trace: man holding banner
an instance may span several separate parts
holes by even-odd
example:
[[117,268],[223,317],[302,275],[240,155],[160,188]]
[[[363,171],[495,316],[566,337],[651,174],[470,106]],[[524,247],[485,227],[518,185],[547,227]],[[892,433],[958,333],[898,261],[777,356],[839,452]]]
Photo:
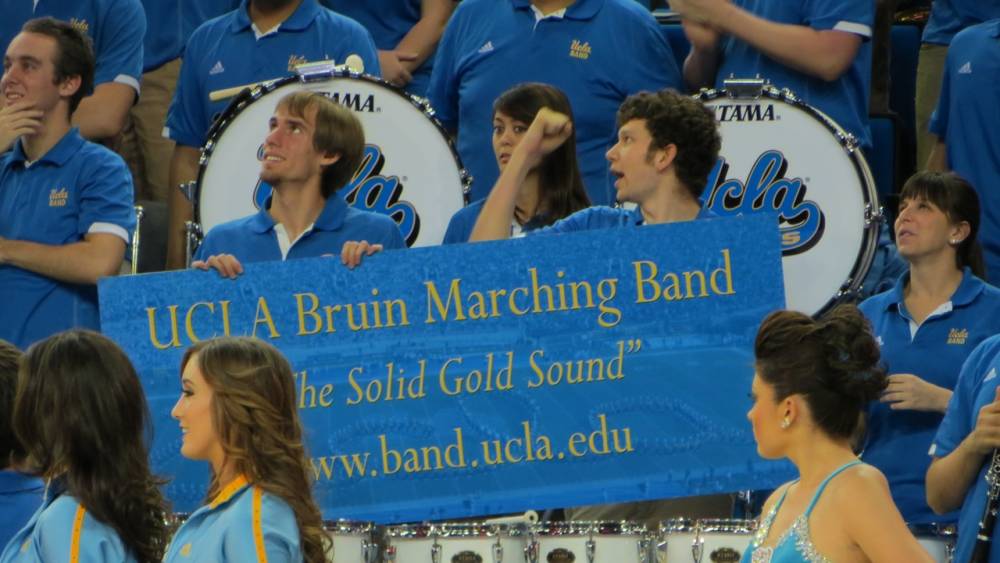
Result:
[[102,146],[86,141],[69,120],[81,101],[94,87],[95,58],[88,38],[71,24],[48,18],[29,20],[5,51],[3,76],[0,80],[0,150],[12,149],[0,158],[0,301],[3,309],[0,337],[22,348],[49,335],[73,327],[99,328],[96,284],[99,278],[118,273],[135,219],[131,175],[121,158]]
[[232,278],[243,272],[242,262],[274,261],[339,254],[346,241],[366,240],[367,255],[382,249],[404,248],[405,244],[397,226],[389,217],[351,207],[336,193],[350,178],[361,162],[365,145],[364,134],[360,121],[351,111],[319,93],[302,91],[285,96],[279,103],[270,121],[270,132],[264,142],[260,178],[273,186],[273,193],[262,210],[253,215],[217,226],[210,231],[196,253],[192,266],[204,270],[215,268],[222,276]]
[[[534,233],[563,232],[694,220],[714,216],[699,201],[709,174],[717,159],[721,141],[714,115],[701,102],[669,90],[654,93],[644,92],[628,97],[618,111],[618,142],[606,154],[615,182],[616,198],[619,202],[637,204],[632,210],[599,206],[584,209]],[[527,174],[574,133],[568,116],[543,108],[537,115],[514,152],[485,203],[470,239],[474,241],[508,238],[518,193]]]

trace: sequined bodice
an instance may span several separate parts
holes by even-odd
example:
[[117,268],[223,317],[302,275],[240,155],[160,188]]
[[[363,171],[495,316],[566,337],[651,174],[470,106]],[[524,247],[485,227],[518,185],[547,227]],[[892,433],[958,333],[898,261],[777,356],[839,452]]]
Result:
[[811,540],[809,517],[822,492],[831,479],[844,470],[862,462],[852,461],[840,467],[826,477],[817,489],[805,512],[795,519],[773,546],[762,547],[761,545],[767,538],[776,515],[783,503],[787,494],[788,488],[763,519],[751,543],[749,550],[744,553],[741,563],[832,563],[829,559],[817,551]]

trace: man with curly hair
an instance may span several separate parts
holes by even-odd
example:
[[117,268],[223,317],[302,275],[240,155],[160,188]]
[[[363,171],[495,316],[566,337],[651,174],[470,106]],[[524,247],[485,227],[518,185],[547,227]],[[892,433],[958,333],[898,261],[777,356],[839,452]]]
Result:
[[[627,98],[617,112],[618,141],[606,154],[613,177],[617,202],[636,204],[634,209],[597,206],[584,209],[532,234],[575,231],[685,221],[715,216],[700,201],[709,174],[717,160],[721,142],[715,117],[701,102],[669,90],[656,92],[641,92]],[[518,192],[527,173],[575,133],[568,116],[543,108],[525,133],[485,203],[470,240],[492,240],[508,238]]]

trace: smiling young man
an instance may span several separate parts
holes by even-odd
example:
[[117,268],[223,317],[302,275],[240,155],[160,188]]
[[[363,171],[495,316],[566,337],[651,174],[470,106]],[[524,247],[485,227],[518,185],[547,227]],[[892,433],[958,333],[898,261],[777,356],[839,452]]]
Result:
[[[617,112],[618,141],[607,153],[618,202],[637,204],[632,210],[599,206],[584,209],[532,234],[562,232],[685,221],[714,216],[699,201],[709,174],[717,159],[721,141],[715,117],[701,102],[669,90],[657,92],[642,92],[627,98]],[[567,116],[542,108],[512,155],[484,205],[470,240],[492,240],[508,238],[518,192],[528,172],[574,133]]]
[[219,225],[212,229],[198,249],[192,266],[201,269],[215,268],[224,277],[234,277],[242,272],[242,263],[339,255],[347,241],[368,241],[364,252],[406,247],[400,231],[390,217],[350,207],[337,192],[351,177],[360,164],[365,144],[363,129],[357,117],[349,110],[318,93],[302,91],[288,95],[280,101],[270,121],[270,131],[265,140],[260,179],[271,184],[273,191],[264,208],[254,215]]
[[49,18],[28,21],[6,49],[3,75],[0,79],[0,151],[13,148],[0,158],[0,300],[3,304],[3,321],[0,325],[0,337],[22,348],[53,333],[73,327],[99,328],[96,283],[99,278],[118,273],[130,233],[135,224],[131,176],[122,159],[102,146],[85,141],[69,121],[75,109],[93,87],[95,62],[88,38],[69,24]]

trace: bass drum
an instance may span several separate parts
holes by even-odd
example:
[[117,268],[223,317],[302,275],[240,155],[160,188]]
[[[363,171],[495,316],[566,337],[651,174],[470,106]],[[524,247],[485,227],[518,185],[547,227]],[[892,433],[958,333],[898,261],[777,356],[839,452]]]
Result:
[[787,308],[817,316],[838,302],[857,294],[875,256],[881,215],[871,172],[854,138],[821,112],[799,100],[791,92],[758,84],[746,94],[734,88],[704,91],[697,96],[715,113],[722,135],[720,158],[710,175],[705,194],[707,206],[721,217],[760,211],[776,213],[779,221]]
[[194,198],[195,218],[204,234],[218,224],[253,214],[258,211],[270,195],[271,187],[258,179],[263,142],[268,132],[270,119],[280,99],[291,93],[302,90],[319,92],[354,111],[365,129],[366,147],[362,164],[352,180],[337,193],[355,207],[390,216],[399,226],[408,246],[440,245],[450,217],[465,205],[469,180],[449,139],[426,103],[380,80],[343,71],[335,71],[317,79],[314,75],[307,80],[294,76],[259,85],[238,95],[214,123],[202,152],[196,193]]

